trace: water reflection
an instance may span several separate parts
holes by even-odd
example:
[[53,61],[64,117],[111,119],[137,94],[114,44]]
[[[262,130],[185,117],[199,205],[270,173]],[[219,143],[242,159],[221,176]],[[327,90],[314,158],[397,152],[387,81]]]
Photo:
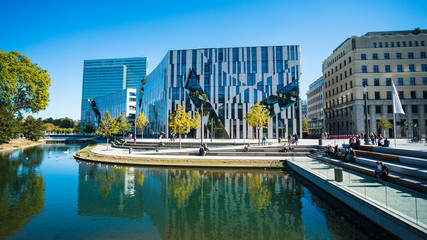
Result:
[[42,162],[44,151],[38,147],[36,148],[27,149],[6,153],[0,154],[0,167],[1,171],[0,178],[0,236],[7,236],[15,233],[33,218],[41,214],[45,203],[43,193],[44,195],[45,184],[42,175],[38,173],[37,168]]
[[189,238],[204,239],[254,239],[285,238],[300,239],[304,238],[304,225],[301,219],[301,185],[296,183],[294,177],[285,178],[281,172],[247,171],[195,170],[177,169],[148,169],[101,165],[82,162],[79,167],[79,200],[78,204],[79,214],[88,216],[99,217],[142,218],[147,214],[164,239],[185,239]]

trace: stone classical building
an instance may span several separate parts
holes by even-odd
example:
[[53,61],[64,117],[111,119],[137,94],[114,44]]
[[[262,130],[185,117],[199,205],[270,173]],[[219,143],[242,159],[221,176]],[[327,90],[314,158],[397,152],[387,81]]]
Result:
[[[427,88],[426,54],[427,30],[418,30],[412,31],[370,32],[360,37],[352,37],[347,39],[335,49],[331,55],[323,61],[324,102],[325,118],[325,130],[331,134],[357,134],[365,131],[364,98],[364,85],[366,85],[367,92],[368,118],[368,132],[382,133],[376,122],[384,115],[393,124],[392,94],[391,81],[393,81],[396,87],[406,114],[396,116],[397,128],[397,137],[426,136]],[[393,132],[391,128],[386,135],[392,136]]]
[[315,135],[321,135],[322,132],[324,132],[323,122],[324,120],[324,113],[323,108],[324,110],[323,95],[323,78],[321,77],[310,84],[308,92],[306,93],[307,97],[307,108],[308,134]]
[[[290,134],[297,133],[301,135],[301,124],[299,92],[300,62],[300,47],[294,46],[247,47],[193,49],[187,50],[170,50],[161,62],[147,77],[145,82],[138,87],[137,112],[143,111],[150,123],[147,128],[146,134],[156,133],[162,131],[168,136],[170,132],[168,124],[171,113],[175,112],[179,104],[184,106],[191,115],[200,110],[203,104],[204,114],[203,120],[205,137],[224,138],[255,138],[254,129],[247,124],[244,117],[252,106],[258,101],[267,107],[270,113],[271,121],[264,131],[268,138],[283,138]],[[200,128],[195,131],[190,132],[189,137],[200,137],[201,132]],[[201,99],[201,94],[206,94],[207,100]]]

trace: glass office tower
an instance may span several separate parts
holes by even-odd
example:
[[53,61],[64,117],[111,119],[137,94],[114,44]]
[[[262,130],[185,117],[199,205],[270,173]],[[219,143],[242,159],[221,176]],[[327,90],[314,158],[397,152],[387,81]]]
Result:
[[137,57],[133,58],[98,59],[90,60],[85,60],[83,70],[83,81],[81,107],[81,125],[83,130],[87,124],[96,124],[103,113],[102,109],[116,109],[115,115],[123,114],[128,117],[129,122],[134,120],[135,109],[130,109],[132,104],[130,102],[134,101],[130,95],[135,92],[137,86],[146,75],[147,61],[147,57]]
[[[200,110],[203,104],[204,113],[203,117],[205,137],[224,138],[255,138],[255,129],[247,125],[244,116],[255,103],[259,102],[268,108],[270,112],[271,121],[263,133],[269,138],[284,138],[293,133],[301,134],[299,91],[300,61],[300,47],[294,46],[247,47],[197,49],[187,50],[170,50],[161,62],[147,78],[145,84],[141,82],[137,88],[137,116],[142,110],[150,122],[146,134],[150,136],[160,131],[170,134],[168,126],[169,117],[177,108],[179,104],[183,105],[191,115]],[[190,131],[189,137],[200,137],[201,129]],[[203,100],[200,94],[206,94],[207,100]]]

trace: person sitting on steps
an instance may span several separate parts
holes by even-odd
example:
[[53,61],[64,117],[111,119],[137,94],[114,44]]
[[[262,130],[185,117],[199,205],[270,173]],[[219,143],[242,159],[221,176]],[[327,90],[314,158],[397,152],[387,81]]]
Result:
[[385,177],[385,176],[389,175],[389,170],[387,166],[382,162],[376,162],[377,168],[374,172],[374,176],[379,179],[383,180]]
[[201,156],[205,156],[207,151],[209,151],[208,147],[207,149],[207,144],[205,144],[199,148],[199,155]]
[[385,147],[389,147],[390,146],[390,142],[386,136],[385,138],[383,147],[384,146]]
[[248,143],[247,147],[245,144],[244,150],[247,152],[249,152],[251,147],[250,143]]

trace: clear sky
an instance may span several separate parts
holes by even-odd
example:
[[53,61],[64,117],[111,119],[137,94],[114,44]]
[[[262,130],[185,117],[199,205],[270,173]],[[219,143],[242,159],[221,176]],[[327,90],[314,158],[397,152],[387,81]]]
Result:
[[301,98],[305,99],[309,84],[321,76],[321,65],[323,60],[331,54],[333,50],[347,38],[353,36],[360,36],[370,31],[412,30],[418,27],[422,29],[427,29],[427,0],[408,0],[404,1],[388,0],[359,0],[355,1],[301,0],[253,0],[147,1],[101,1],[97,0],[51,1],[22,1],[2,0],[0,11],[0,49],[7,52],[13,50],[25,54],[51,75],[50,102],[46,110],[40,112],[36,117],[53,118],[69,117],[80,120],[80,108],[82,89],[83,61],[87,59],[147,56],[149,60],[149,74],[169,50],[174,49],[279,45],[297,44],[301,46],[302,75],[301,80]]

